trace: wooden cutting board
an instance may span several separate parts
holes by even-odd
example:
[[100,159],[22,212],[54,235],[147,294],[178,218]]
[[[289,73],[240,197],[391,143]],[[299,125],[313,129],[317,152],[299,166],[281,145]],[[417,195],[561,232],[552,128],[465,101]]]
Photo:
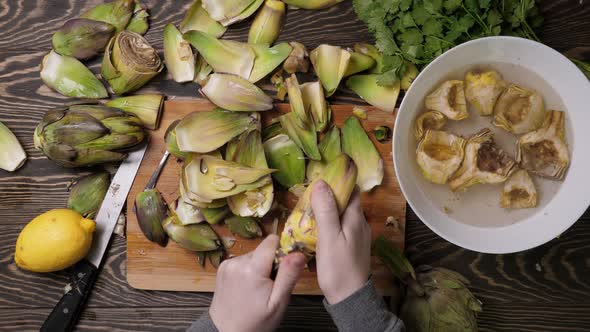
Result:
[[[164,134],[170,123],[192,112],[210,110],[215,107],[207,101],[198,100],[171,101],[165,103],[160,129],[152,132],[149,146],[130,193],[127,204],[127,278],[130,285],[137,289],[179,291],[214,291],[216,272],[208,261],[204,269],[198,264],[196,254],[183,249],[171,241],[163,248],[147,240],[142,233],[133,210],[135,196],[142,191],[165,151]],[[406,203],[395,177],[392,156],[392,142],[382,143],[374,141],[385,163],[385,174],[383,184],[370,193],[363,194],[362,201],[365,214],[371,226],[373,237],[383,234],[395,242],[402,250],[404,245]],[[159,179],[157,186],[167,202],[172,202],[178,197],[179,175],[181,163],[171,156]],[[379,125],[392,127],[395,115],[376,110],[370,107],[365,107],[369,117],[361,122],[373,140],[372,130]],[[393,278],[381,263],[374,256],[372,260],[373,276],[381,293],[388,296],[394,288]],[[304,272],[294,291],[295,294],[317,295],[321,294],[313,267]],[[254,249],[261,240],[246,240],[235,236],[237,241],[233,247],[228,251],[230,255],[241,255]],[[332,105],[333,119],[339,127],[352,112],[353,105]],[[278,115],[289,111],[289,105],[281,104],[276,106],[277,110],[263,112],[263,122],[267,122]],[[290,193],[283,192],[278,195],[278,201],[287,207],[293,207],[298,199]],[[272,232],[272,221],[276,215],[269,215],[262,220],[266,234]],[[222,237],[231,235],[225,226],[217,225],[213,228]],[[396,225],[385,226],[388,216],[393,216],[397,221]],[[282,229],[285,220],[280,220],[279,233]]]

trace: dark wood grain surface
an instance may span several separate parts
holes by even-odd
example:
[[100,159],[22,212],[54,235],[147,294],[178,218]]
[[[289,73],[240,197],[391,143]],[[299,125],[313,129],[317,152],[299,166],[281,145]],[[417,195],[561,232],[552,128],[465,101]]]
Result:
[[[53,92],[39,80],[38,68],[43,55],[49,50],[51,35],[60,25],[101,1],[57,0],[0,0],[0,119],[14,131],[27,151],[29,159],[25,167],[15,173],[0,172],[0,331],[36,331],[63,292],[68,280],[68,273],[36,274],[19,270],[14,263],[14,244],[19,231],[33,217],[49,209],[64,207],[67,198],[66,185],[84,171],[64,169],[48,161],[33,148],[32,135],[35,126],[46,110],[72,101]],[[443,266],[459,271],[471,281],[474,292],[484,302],[484,311],[479,318],[481,331],[590,331],[590,214],[586,213],[573,227],[556,239],[540,247],[522,253],[507,255],[488,255],[471,252],[452,245],[434,234],[409,209],[407,228],[407,251],[413,263]],[[78,327],[79,331],[144,331],[183,330],[206,309],[212,294],[141,291],[130,288],[126,282],[126,256],[124,239],[114,237],[105,263]],[[290,10],[280,39],[286,41],[297,40],[312,48],[322,42],[346,46],[371,39],[365,27],[357,21],[348,2],[322,11]],[[578,0],[543,1],[542,6],[547,21],[543,39],[549,46],[576,54],[588,55],[590,48],[590,3]],[[294,297],[281,331],[331,331],[335,329],[318,297]],[[179,22],[191,1],[147,0],[152,16],[152,26],[146,37],[158,50],[162,48],[162,28],[168,22]],[[164,73],[141,91],[158,91],[174,98],[198,98],[196,85],[179,85],[167,79]],[[249,21],[231,27],[226,36],[231,39],[246,40]],[[341,90],[333,99],[333,103],[360,102],[354,95]],[[90,69],[98,72],[98,62],[93,61]]]

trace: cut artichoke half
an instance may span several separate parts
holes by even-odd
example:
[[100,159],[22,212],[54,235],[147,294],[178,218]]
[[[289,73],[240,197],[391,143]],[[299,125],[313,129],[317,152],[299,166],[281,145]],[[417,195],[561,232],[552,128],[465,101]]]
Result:
[[342,47],[322,44],[312,51],[310,55],[311,62],[316,73],[324,88],[326,96],[329,97],[336,91],[348,67],[351,55],[348,51],[341,48]]
[[425,101],[425,105],[427,109],[441,112],[450,119],[458,121],[467,118],[469,115],[467,108],[464,90],[464,86],[463,81],[455,80],[449,80],[442,83],[439,87],[426,97]]
[[540,176],[556,180],[562,180],[570,164],[570,159],[568,147],[565,137],[565,113],[561,111],[557,111],[551,110],[546,113],[544,124],[540,129],[521,136],[517,142],[517,160],[523,168]]
[[273,101],[271,97],[265,94],[263,90],[247,80],[237,75],[214,73],[209,76],[208,80],[200,91],[214,104],[229,111],[240,112],[265,111],[273,108]]
[[417,162],[424,177],[431,182],[444,185],[460,166],[464,157],[464,150],[466,142],[463,138],[443,131],[427,130],[422,140],[418,145],[416,153]]
[[493,114],[495,103],[506,88],[506,83],[498,72],[491,70],[482,72],[470,71],[465,75],[465,95],[466,99],[476,110],[481,116],[488,116]]
[[439,130],[443,128],[446,123],[447,119],[441,112],[435,111],[428,111],[423,113],[416,119],[415,124],[415,129],[414,133],[417,140],[419,141],[424,137],[426,130]]
[[510,175],[516,168],[516,162],[504,151],[495,144],[493,138],[493,134],[487,127],[478,133],[469,138],[465,147],[465,157],[462,165],[449,182],[450,187],[454,191],[463,190],[477,184],[488,184],[501,183],[507,180]]
[[533,182],[533,181],[526,170],[521,169],[514,172],[510,178],[505,182],[503,190],[501,194],[500,202],[500,206],[504,208],[520,209],[523,208],[533,208],[537,206],[537,191]]
[[510,132],[517,135],[524,134],[537,129],[543,124],[545,113],[543,98],[535,91],[525,89],[512,84],[502,93],[498,100],[494,109],[495,114],[493,124]]

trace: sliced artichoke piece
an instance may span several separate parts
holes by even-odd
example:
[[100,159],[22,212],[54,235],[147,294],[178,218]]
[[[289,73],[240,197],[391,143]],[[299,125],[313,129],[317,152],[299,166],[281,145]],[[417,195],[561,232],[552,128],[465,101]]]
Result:
[[244,43],[228,40],[221,40],[200,31],[193,30],[184,34],[183,38],[188,41],[191,45],[197,49],[199,53],[212,68],[216,72],[234,74],[240,76],[245,79],[249,78],[253,68],[256,55],[250,45]]
[[201,92],[214,104],[222,108],[232,111],[241,112],[264,111],[269,110],[273,108],[273,102],[272,98],[265,94],[264,91],[252,83],[241,77],[236,75],[215,73],[210,75],[206,84],[202,87]]
[[310,55],[310,59],[315,71],[325,90],[327,98],[328,97],[332,96],[338,87],[349,65],[351,54],[347,51],[338,46],[323,44],[312,51]]
[[310,160],[308,164],[306,173],[308,182],[315,180],[327,166],[331,162],[337,158],[342,152],[340,130],[335,126],[329,130],[321,140],[319,144],[319,150],[322,157],[321,161]]
[[308,9],[313,10],[324,9],[335,5],[345,0],[284,0],[285,3],[291,6],[304,9]]
[[67,21],[52,37],[52,41],[53,49],[58,53],[62,55],[69,56],[82,60],[88,59],[93,57],[104,51],[105,47],[115,32],[115,27],[110,24],[93,20],[80,18]]
[[349,64],[343,77],[347,77],[372,68],[377,62],[371,57],[367,55],[357,52],[351,51],[349,50],[351,56],[350,59]]
[[465,155],[463,163],[450,180],[449,185],[453,191],[464,190],[476,184],[486,184],[501,183],[507,180],[515,169],[516,163],[507,153],[495,145],[493,138],[493,134],[487,127],[478,133],[469,138],[465,147]]
[[140,228],[143,233],[148,240],[156,243],[163,247],[167,246],[168,238],[163,228],[163,223],[168,216],[168,207],[158,189],[144,190],[136,196],[134,210],[137,217]]
[[22,146],[16,137],[9,128],[5,126],[1,121],[0,124],[0,169],[3,169],[7,171],[12,172],[20,168],[27,160],[27,156]]
[[231,232],[244,238],[249,239],[260,237],[264,234],[263,233],[260,225],[255,218],[248,217],[232,216],[224,220],[225,222]]
[[195,0],[184,17],[179,26],[179,30],[183,33],[193,30],[204,32],[216,38],[219,38],[226,32],[227,28],[211,18],[205,9],[203,8],[201,0]]
[[145,35],[145,34],[149,28],[149,24],[148,19],[150,15],[145,7],[136,0],[132,18],[131,19],[125,29],[129,31],[137,33],[141,35]]
[[346,82],[346,86],[353,91],[368,103],[383,111],[391,113],[394,111],[400,90],[400,82],[398,81],[392,86],[382,86],[378,84],[378,79],[379,75],[375,74],[368,74],[366,75],[355,75],[350,77]]
[[540,128],[543,123],[545,115],[545,111],[543,98],[535,91],[525,89],[512,84],[499,96],[494,109],[494,119],[493,124],[510,132],[517,135],[526,133]]
[[358,169],[357,184],[362,192],[367,192],[382,183],[384,172],[384,162],[376,148],[366,133],[357,117],[352,116],[345,120],[342,130],[342,151],[352,158]]
[[424,135],[427,130],[439,130],[443,128],[446,123],[447,119],[443,114],[437,111],[428,111],[423,113],[416,119],[415,124],[415,129],[414,133],[417,140],[420,141]]
[[424,177],[431,182],[444,185],[460,166],[464,157],[464,149],[466,142],[463,138],[441,131],[431,130],[427,130],[417,148],[417,162]]
[[284,16],[285,16],[285,5],[282,1],[274,0],[266,0],[251,25],[249,33],[248,43],[253,44],[257,44],[272,45],[278,37],[282,28]]
[[270,167],[278,170],[271,176],[276,180],[285,188],[290,188],[295,185],[303,183],[305,179],[305,157],[302,150],[285,134],[278,134],[263,143],[266,157]]
[[185,225],[195,224],[205,222],[205,218],[201,211],[201,209],[184,201],[181,197],[174,202],[171,210],[173,210],[177,217],[180,224]]
[[537,175],[548,178],[558,180],[562,180],[570,164],[570,159],[568,147],[565,136],[565,112],[552,110],[546,113],[544,122],[541,128],[535,131],[521,136],[517,142],[517,161],[523,168]]
[[533,181],[526,170],[521,169],[514,172],[510,178],[505,182],[500,201],[500,206],[504,208],[518,209],[525,208],[533,208],[537,206],[537,192]]
[[183,39],[181,32],[171,23],[169,23],[165,26],[163,39],[164,47],[164,54],[166,66],[169,72],[177,83],[192,82],[195,76],[195,58],[191,46],[187,41]]
[[163,222],[163,229],[170,238],[181,247],[188,250],[198,252],[215,250],[221,247],[221,241],[210,225],[206,223],[183,225],[181,223],[176,215],[172,215]]
[[296,113],[291,112],[280,117],[279,118],[282,127],[290,138],[302,149],[307,156],[313,160],[321,160],[321,155],[320,155],[317,143],[317,134],[312,125],[306,123],[302,123]]
[[469,115],[466,104],[463,81],[455,80],[449,80],[442,83],[439,87],[426,97],[425,102],[425,106],[428,110],[432,110],[441,112],[449,119],[458,121],[467,118]]
[[110,100],[105,104],[106,106],[120,109],[127,113],[135,114],[141,121],[145,128],[155,130],[159,127],[164,101],[164,96],[156,94],[146,94],[144,95],[138,95],[125,97],[121,97]]
[[77,180],[70,188],[70,192],[67,204],[67,208],[76,211],[86,218],[94,219],[104,199],[110,184],[110,174],[105,171],[100,171],[100,172],[88,175]]
[[480,115],[485,116],[492,115],[497,101],[506,88],[506,83],[498,72],[491,70],[482,72],[470,71],[465,75],[465,93],[466,99],[476,110]]
[[251,45],[256,55],[254,66],[250,75],[249,80],[250,82],[255,83],[267,76],[274,70],[288,57],[291,52],[292,48],[288,43],[281,43],[270,48],[265,45],[259,45],[255,44]]
[[231,112],[218,108],[212,111],[195,112],[188,115],[183,118],[176,128],[177,143],[180,151],[186,152],[207,153],[216,150],[238,135],[249,129],[258,127],[260,119],[255,113]]
[[331,119],[331,111],[326,100],[322,86],[319,82],[310,82],[300,85],[302,96],[303,104],[309,110],[305,113],[310,113],[316,132],[323,132],[328,125]]
[[135,0],[115,0],[115,1],[98,5],[79,16],[82,18],[103,22],[113,25],[115,27],[117,32],[124,30],[127,26],[133,15],[135,7]]
[[293,48],[290,54],[283,64],[283,68],[287,73],[292,74],[299,72],[306,73],[308,72],[310,63],[309,58],[309,54],[306,47],[302,44],[298,42],[290,42],[289,45]]

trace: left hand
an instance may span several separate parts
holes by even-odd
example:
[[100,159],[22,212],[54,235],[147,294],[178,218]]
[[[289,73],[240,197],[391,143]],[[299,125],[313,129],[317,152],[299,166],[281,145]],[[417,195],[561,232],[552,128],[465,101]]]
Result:
[[220,332],[227,332],[242,331],[247,332],[272,331],[278,327],[289,302],[291,293],[306,263],[305,255],[298,253],[292,253],[282,259],[274,282],[270,277],[277,247],[280,239],[275,235],[269,235],[254,251],[245,255],[226,260],[220,265],[217,274],[216,288],[210,311],[211,319]]

